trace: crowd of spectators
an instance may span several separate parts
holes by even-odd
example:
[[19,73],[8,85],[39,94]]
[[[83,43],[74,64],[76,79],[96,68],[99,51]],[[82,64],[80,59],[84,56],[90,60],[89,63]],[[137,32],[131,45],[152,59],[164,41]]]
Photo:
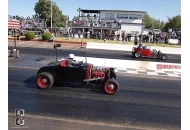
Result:
[[[96,30],[92,31],[93,30],[87,31],[83,31],[79,29],[70,29],[65,36],[67,37],[76,38],[76,37],[81,38],[81,37],[86,38],[96,39],[103,40],[118,40],[126,41],[130,42],[136,36],[139,38],[137,39],[141,38],[142,42],[147,43],[163,43],[167,44],[168,43],[168,39],[178,39],[180,42],[181,38],[181,33],[172,31],[171,33],[169,32],[155,32],[153,31],[143,35],[144,34],[135,34],[122,32],[121,34],[121,37],[120,35],[119,31],[114,31],[104,30],[103,29],[102,34],[100,30]],[[122,38],[120,40],[120,37]]]
[[80,18],[76,17],[74,18],[73,19],[73,20],[70,25],[73,26],[75,26],[80,27],[78,26],[85,27],[100,27],[104,28],[102,27],[113,28],[121,28],[121,24],[120,22],[122,21],[117,21],[113,19],[114,20],[107,22],[109,21],[103,20],[101,20],[96,17],[84,17]]
[[176,31],[172,30],[173,31],[163,32],[150,32],[146,35],[144,35],[146,34],[142,35],[142,40],[143,42],[152,43],[166,43],[166,44],[168,43],[168,39],[178,39],[180,43],[181,39],[181,33],[180,31]]
[[[147,34],[137,34],[135,35],[131,33],[127,33],[123,32],[121,33],[121,37],[119,31],[112,31],[103,29],[102,33],[101,31],[97,29],[85,31],[80,29],[75,29],[59,28],[53,28],[53,30],[49,29],[51,28],[46,28],[44,24],[44,21],[40,19],[34,18],[33,19],[21,17],[15,16],[17,17],[9,17],[9,19],[15,19],[20,20],[21,24],[22,25],[20,29],[15,31],[18,35],[18,32],[20,36],[24,35],[26,31],[34,31],[36,35],[40,35],[44,32],[52,31],[54,34],[54,36],[65,37],[76,38],[76,36],[79,38],[83,37],[84,38],[88,38],[104,40],[117,40],[128,41],[130,42],[136,36],[141,37],[142,41],[142,42],[151,43],[168,43],[168,39],[177,39],[181,42],[181,30],[177,29],[169,29],[168,32],[158,32],[152,31]],[[97,26],[113,28],[114,27],[120,27],[120,22],[118,21],[114,21],[113,23],[109,22],[106,23],[102,22],[94,22],[93,19],[89,21],[82,21],[78,19],[80,18],[75,18],[73,22],[72,21],[72,25],[81,26],[93,26],[91,27]],[[13,35],[13,29],[9,29],[8,31],[8,35]]]
[[[83,31],[79,29],[78,30],[76,29],[70,29],[67,33],[66,37],[67,35],[67,37],[76,38],[76,37],[81,38],[81,37],[86,38],[96,39],[103,40],[120,40],[120,33],[118,31],[114,31],[104,30],[101,32],[102,31],[95,29],[97,30],[91,31],[93,30],[87,31]],[[123,33],[121,37],[124,42],[124,40],[127,41],[131,41],[132,34],[131,33],[127,33],[129,34],[123,35]]]
[[[14,16],[8,15],[8,19],[14,19],[19,20],[21,24],[21,28],[16,30],[16,33],[19,33],[19,35],[25,35],[23,34],[27,31],[35,31],[33,32],[37,35],[41,35],[44,31],[45,30],[46,30],[44,23],[44,21],[42,19],[38,18],[31,18],[29,17],[25,18],[21,16]],[[14,31],[13,29],[9,28],[8,31],[8,35],[13,35]]]

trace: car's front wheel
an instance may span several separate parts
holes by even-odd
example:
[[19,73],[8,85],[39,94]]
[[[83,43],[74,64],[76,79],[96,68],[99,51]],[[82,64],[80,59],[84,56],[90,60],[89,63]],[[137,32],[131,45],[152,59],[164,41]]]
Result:
[[141,57],[141,53],[138,51],[133,55],[137,58]]
[[116,93],[119,89],[119,84],[116,80],[110,79],[106,81],[104,85],[104,90],[107,94],[112,95]]
[[53,77],[50,73],[46,72],[41,72],[43,73],[38,74],[36,79],[36,83],[38,87],[38,88],[43,89],[49,89],[53,86],[54,82],[54,78]]

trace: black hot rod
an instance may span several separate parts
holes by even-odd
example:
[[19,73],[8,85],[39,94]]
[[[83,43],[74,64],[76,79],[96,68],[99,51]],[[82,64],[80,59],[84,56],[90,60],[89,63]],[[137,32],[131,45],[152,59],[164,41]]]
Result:
[[37,73],[36,83],[39,89],[49,89],[55,84],[53,83],[61,82],[65,82],[69,81],[70,82],[74,82],[86,84],[90,84],[89,83],[101,85],[100,88],[104,88],[103,89],[107,94],[112,95],[116,93],[119,89],[119,85],[117,81],[116,80],[116,74],[114,70],[114,68],[102,67],[97,67],[92,64],[88,63],[85,63],[81,62],[78,66],[74,67],[67,67],[66,63],[67,61],[68,60],[64,60],[60,61],[56,64],[50,64],[39,69]]

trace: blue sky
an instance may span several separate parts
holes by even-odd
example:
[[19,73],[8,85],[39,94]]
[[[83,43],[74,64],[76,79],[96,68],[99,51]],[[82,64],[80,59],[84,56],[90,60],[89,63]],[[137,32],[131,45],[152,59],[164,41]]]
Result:
[[[78,15],[77,9],[80,7],[80,8],[85,9],[96,9],[121,10],[145,11],[147,11],[151,17],[154,17],[161,20],[166,21],[167,21],[167,16],[171,17],[174,16],[181,14],[181,0],[54,0],[56,3],[60,8],[64,14],[69,15],[70,19],[74,16]],[[21,15],[25,17],[34,15],[35,14],[34,9],[34,7],[35,3],[39,0],[8,0],[8,14],[15,15]]]

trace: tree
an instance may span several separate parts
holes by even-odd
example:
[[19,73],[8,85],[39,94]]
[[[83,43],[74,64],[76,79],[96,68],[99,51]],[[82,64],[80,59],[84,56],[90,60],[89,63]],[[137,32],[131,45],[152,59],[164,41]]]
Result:
[[147,14],[149,13],[145,13],[143,16],[143,23],[145,24],[145,28],[149,29],[153,29],[153,22],[152,18]]
[[49,17],[50,19],[50,15],[51,11],[50,9],[51,1],[49,0],[39,0],[35,5],[34,10],[36,13],[40,18],[45,20],[45,23]]
[[163,29],[165,25],[165,22],[163,21],[161,21],[158,19],[150,17],[151,16],[147,13],[145,13],[143,17],[143,23],[145,24],[145,28],[150,29]]
[[152,17],[153,24],[153,28],[156,29],[160,29],[160,20],[153,18]]
[[168,22],[166,22],[165,29],[166,30],[167,30],[171,28],[179,28],[180,30],[181,26],[181,15],[178,15],[171,18],[168,18]]
[[[47,25],[48,26],[50,27],[51,25],[51,0],[40,0],[35,4],[34,11],[35,11],[37,16],[42,19],[44,20],[44,21]],[[62,14],[62,12],[56,4],[54,1],[52,4],[52,23],[54,27],[56,27],[65,26],[66,24],[67,18],[66,16]]]
[[163,21],[161,21],[160,26],[161,30],[164,31],[165,25],[166,23]]

